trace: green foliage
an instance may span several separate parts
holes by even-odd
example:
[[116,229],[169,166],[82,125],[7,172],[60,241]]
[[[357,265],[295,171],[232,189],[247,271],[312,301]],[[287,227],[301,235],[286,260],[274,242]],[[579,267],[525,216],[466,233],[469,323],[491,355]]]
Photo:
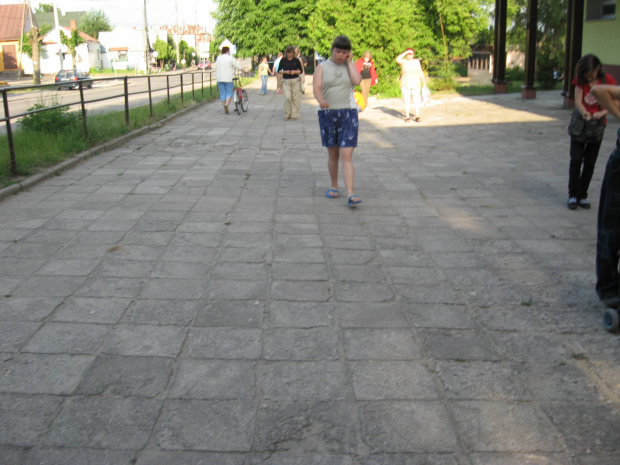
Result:
[[288,45],[298,45],[303,54],[310,54],[313,48],[313,44],[309,37],[308,19],[314,8],[316,0],[213,0],[218,5],[213,17],[218,21],[214,31],[217,38],[212,44],[215,50],[219,50],[219,45],[225,38],[237,46],[237,57],[248,57],[256,55],[275,54],[283,49]]
[[[80,121],[80,113],[76,112],[70,112],[68,107],[60,107],[50,109],[46,111],[30,114],[25,116],[20,119],[21,126],[26,130],[40,132],[50,134],[66,133],[75,131]],[[57,106],[58,102],[54,99],[48,104],[43,100],[27,110],[30,111]]]
[[97,10],[93,9],[83,15],[80,21],[80,27],[83,32],[95,38],[98,38],[100,32],[113,31],[108,18],[102,10]]
[[[538,5],[537,38],[536,36],[537,48],[536,79],[543,88],[553,88],[554,84],[552,77],[553,67],[563,68],[565,59],[566,19],[567,6],[568,0],[539,0]],[[507,26],[507,43],[515,46],[525,51],[527,27],[527,0],[508,0],[508,12],[509,22]]]
[[153,46],[154,50],[158,52],[157,60],[163,63],[169,62],[172,58],[176,56],[176,46],[173,39],[172,35],[168,34],[166,42],[158,38]]
[[34,13],[53,13],[53,4],[41,3],[40,2],[38,6],[35,10]]
[[518,66],[506,68],[505,77],[507,81],[512,82],[520,82],[522,83],[525,79],[525,72],[522,68]]
[[33,42],[36,42],[39,48],[42,40],[45,35],[50,32],[52,28],[51,25],[45,24],[39,29],[33,28],[28,32],[23,34],[22,41],[22,53],[26,54],[32,59],[32,48]]
[[78,46],[86,42],[81,36],[76,28],[71,31],[70,37],[65,34],[61,29],[60,34],[61,43],[65,45],[69,50],[72,57],[73,63],[73,68],[76,69],[76,50]]

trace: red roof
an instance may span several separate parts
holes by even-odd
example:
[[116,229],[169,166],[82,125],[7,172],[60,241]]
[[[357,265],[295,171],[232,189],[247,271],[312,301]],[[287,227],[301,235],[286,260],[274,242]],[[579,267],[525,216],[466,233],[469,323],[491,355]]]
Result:
[[[98,40],[92,37],[81,31],[78,31],[79,35],[86,41],[84,42],[91,42],[98,43]],[[61,26],[60,25],[60,30],[65,33],[66,36],[70,37],[73,29]],[[56,42],[46,38],[50,36],[49,32],[45,37],[42,42],[45,45],[51,45],[56,44]]]
[[28,20],[31,16],[31,11],[27,6],[25,9],[24,4],[11,4],[7,5],[0,5],[0,41],[18,41],[22,35],[22,19],[25,12],[26,20],[24,23],[26,30],[30,30],[30,21]]

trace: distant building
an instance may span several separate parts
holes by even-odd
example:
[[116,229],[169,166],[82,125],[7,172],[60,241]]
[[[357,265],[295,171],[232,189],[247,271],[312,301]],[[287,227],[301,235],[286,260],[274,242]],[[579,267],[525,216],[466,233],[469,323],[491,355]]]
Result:
[[583,27],[582,56],[590,53],[594,54],[600,59],[604,66],[605,71],[613,75],[618,82],[620,82],[620,51],[617,46],[620,42],[620,15],[617,8],[617,0],[588,0],[585,6],[585,10]]
[[[81,26],[82,17],[88,13],[85,11],[64,12],[58,11],[58,24],[63,27],[70,28],[73,21],[78,29],[79,30]],[[50,12],[48,13],[32,13],[39,28],[45,25],[49,25],[51,28],[55,28],[54,12]]]
[[19,69],[20,65],[20,61],[18,52],[20,48],[20,39],[24,32],[28,32],[37,23],[34,19],[30,8],[24,3],[18,4],[0,5],[0,71],[15,71]]

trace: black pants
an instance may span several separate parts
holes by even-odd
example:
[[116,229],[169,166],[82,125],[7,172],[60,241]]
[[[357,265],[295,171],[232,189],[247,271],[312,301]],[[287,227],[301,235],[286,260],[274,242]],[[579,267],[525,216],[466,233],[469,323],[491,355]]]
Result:
[[577,200],[586,199],[588,195],[588,190],[593,174],[595,165],[601,145],[601,141],[592,143],[588,142],[579,142],[571,138],[568,192],[570,198],[576,198]]
[[620,131],[619,129],[616,148],[611,154],[607,163],[601,190],[598,217],[596,267],[597,277],[596,290],[600,298],[613,297],[619,293],[619,278],[618,267],[620,247]]

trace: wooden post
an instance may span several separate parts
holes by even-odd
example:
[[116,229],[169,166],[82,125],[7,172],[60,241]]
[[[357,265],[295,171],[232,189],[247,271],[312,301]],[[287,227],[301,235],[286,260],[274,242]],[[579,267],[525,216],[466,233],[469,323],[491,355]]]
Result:
[[507,0],[496,0],[495,5],[495,37],[493,55],[493,76],[492,80],[494,84],[494,89],[495,93],[500,94],[506,93],[507,87],[505,78],[506,64],[506,34],[507,12]]
[[564,97],[563,108],[574,108],[574,87],[572,83],[577,62],[581,58],[582,50],[583,21],[584,11],[584,0],[568,0],[567,23],[565,60],[563,90],[562,94]]
[[536,56],[538,17],[538,0],[528,0],[527,24],[526,45],[525,76],[525,84],[522,88],[522,99],[531,99],[536,98],[536,89],[534,85],[535,81]]

